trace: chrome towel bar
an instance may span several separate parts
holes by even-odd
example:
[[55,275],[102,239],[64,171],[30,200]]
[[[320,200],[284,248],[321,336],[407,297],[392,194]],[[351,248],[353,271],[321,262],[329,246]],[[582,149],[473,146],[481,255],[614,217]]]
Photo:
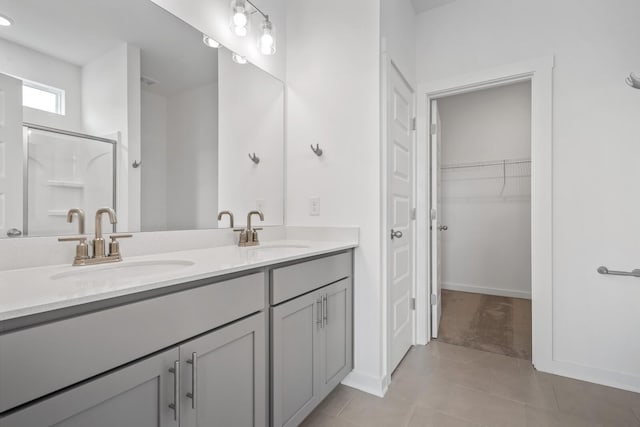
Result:
[[599,273],[605,275],[612,275],[627,276],[636,277],[640,278],[640,269],[635,269],[630,272],[619,271],[609,270],[606,266],[602,266],[597,269],[598,274]]

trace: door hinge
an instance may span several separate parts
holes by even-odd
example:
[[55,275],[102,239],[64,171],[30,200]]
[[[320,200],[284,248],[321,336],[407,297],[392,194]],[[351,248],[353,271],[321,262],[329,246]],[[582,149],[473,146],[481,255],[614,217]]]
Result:
[[437,125],[435,124],[431,124],[431,126],[430,131],[431,135],[435,135],[437,132]]
[[410,309],[412,310],[416,310],[416,300],[415,298],[411,298],[410,301]]
[[438,301],[438,298],[436,294],[431,294],[430,297],[430,303],[433,307],[433,305],[437,305]]
[[414,131],[417,129],[417,118],[415,117],[413,117],[411,123],[411,130]]
[[417,212],[416,208],[412,208],[411,210],[410,217],[411,220],[416,220],[417,218]]
[[436,219],[436,209],[434,208],[433,207],[430,211],[430,218],[432,221]]

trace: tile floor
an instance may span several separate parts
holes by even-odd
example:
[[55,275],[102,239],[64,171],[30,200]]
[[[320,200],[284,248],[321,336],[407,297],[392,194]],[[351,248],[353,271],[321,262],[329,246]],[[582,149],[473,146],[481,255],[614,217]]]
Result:
[[416,347],[409,352],[394,374],[392,383],[386,396],[382,399],[341,385],[321,403],[317,409],[303,422],[303,427],[414,427],[483,426],[574,427],[640,427],[640,394],[620,390],[538,372],[525,360],[434,341],[427,346]]

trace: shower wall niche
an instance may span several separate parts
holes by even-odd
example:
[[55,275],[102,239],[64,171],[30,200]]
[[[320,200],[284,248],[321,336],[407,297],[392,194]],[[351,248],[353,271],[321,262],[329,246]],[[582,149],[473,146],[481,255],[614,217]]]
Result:
[[[70,206],[82,206],[87,214],[86,233],[94,232],[94,222],[91,215],[99,208],[106,206],[115,206],[115,141],[90,136],[65,134],[59,131],[24,126],[25,151],[27,160],[25,194],[24,200],[28,201],[24,207],[25,231],[31,236],[69,234],[69,226],[66,222],[67,212]],[[105,230],[108,224],[103,224]]]

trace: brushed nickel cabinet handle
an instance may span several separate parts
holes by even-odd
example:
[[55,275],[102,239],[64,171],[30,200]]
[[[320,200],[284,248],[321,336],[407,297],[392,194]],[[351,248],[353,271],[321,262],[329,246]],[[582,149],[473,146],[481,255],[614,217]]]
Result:
[[323,327],[327,325],[328,323],[328,297],[329,296],[325,295],[323,297]]
[[178,421],[180,417],[180,405],[179,401],[180,397],[180,369],[179,360],[175,360],[173,368],[168,369],[174,376],[174,402],[168,405],[174,412],[174,420]]
[[192,408],[196,410],[197,394],[197,353],[193,352],[190,360],[186,360],[188,364],[191,364],[192,384],[192,390],[185,395],[192,400]]
[[323,299],[322,297],[316,301],[317,307],[317,318],[316,323],[320,326],[318,327],[323,328]]

